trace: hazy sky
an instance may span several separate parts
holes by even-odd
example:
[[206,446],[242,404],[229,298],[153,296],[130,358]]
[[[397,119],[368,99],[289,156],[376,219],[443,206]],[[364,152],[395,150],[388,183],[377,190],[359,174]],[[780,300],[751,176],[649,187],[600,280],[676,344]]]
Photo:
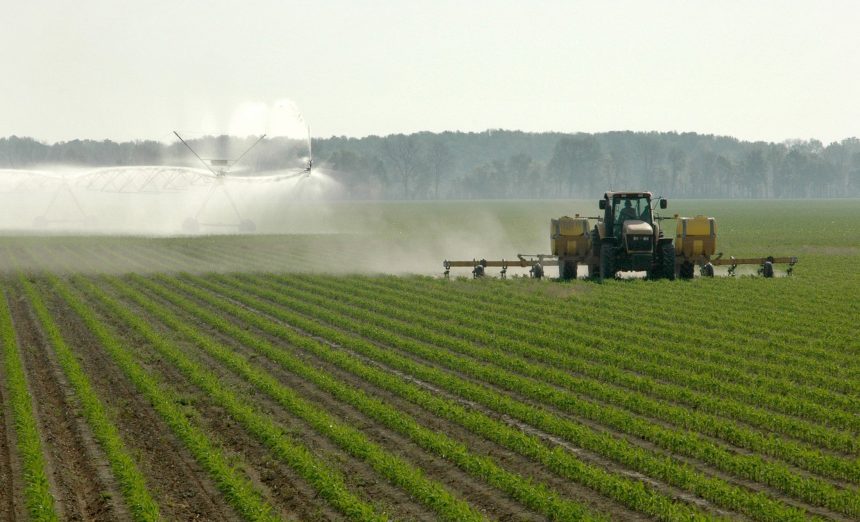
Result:
[[502,128],[535,131],[675,130],[722,134],[772,141],[814,137],[826,142],[860,134],[860,8],[858,2],[735,2],[415,1],[136,1],[4,1],[0,31],[0,137],[14,134],[52,141],[76,138],[167,139],[174,128],[214,132],[237,131],[236,111],[252,102],[272,103],[291,98],[301,108],[315,136],[385,134],[401,132]]

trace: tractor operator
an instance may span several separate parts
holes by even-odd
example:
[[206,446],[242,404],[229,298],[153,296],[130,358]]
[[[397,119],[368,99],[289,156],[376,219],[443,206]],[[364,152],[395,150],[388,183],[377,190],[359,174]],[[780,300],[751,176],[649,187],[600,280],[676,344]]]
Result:
[[620,235],[623,228],[623,224],[626,220],[635,219],[639,219],[636,210],[632,206],[632,202],[630,199],[626,199],[623,207],[620,211],[615,227],[616,231],[616,235]]
[[637,214],[636,210],[632,206],[632,201],[628,199],[625,202],[624,208],[620,210],[619,217],[619,222],[621,225],[625,221],[629,219],[637,219]]

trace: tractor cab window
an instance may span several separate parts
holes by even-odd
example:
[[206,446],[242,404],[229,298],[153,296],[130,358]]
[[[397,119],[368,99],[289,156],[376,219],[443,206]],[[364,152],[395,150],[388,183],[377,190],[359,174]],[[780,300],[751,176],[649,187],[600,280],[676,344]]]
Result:
[[630,219],[646,221],[651,224],[651,210],[648,198],[644,197],[620,197],[613,200],[613,205],[615,212],[615,221],[618,222]]
[[651,210],[648,198],[631,196],[632,197],[617,197],[613,199],[615,234],[620,235],[622,228],[624,222],[628,220],[641,220],[651,224],[652,222]]

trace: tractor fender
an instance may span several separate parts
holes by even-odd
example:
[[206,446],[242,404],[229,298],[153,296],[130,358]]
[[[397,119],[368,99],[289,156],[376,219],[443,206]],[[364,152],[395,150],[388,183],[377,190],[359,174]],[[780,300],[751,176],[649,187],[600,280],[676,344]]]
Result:
[[602,241],[606,236],[606,230],[605,223],[601,222],[602,223],[598,223],[595,227],[597,231],[598,235],[598,236]]

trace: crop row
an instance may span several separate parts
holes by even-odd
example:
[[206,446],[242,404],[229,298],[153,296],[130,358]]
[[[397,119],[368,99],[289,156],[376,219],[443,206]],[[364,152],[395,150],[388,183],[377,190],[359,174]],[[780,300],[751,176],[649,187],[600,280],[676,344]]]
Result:
[[[476,321],[464,311],[446,310],[425,301],[418,305],[394,291],[389,293],[377,287],[367,290],[357,281],[332,285],[327,281],[307,281],[303,278],[277,278],[278,283],[288,283],[288,289],[301,288],[344,307],[342,313],[355,315],[359,309],[373,312],[372,320],[390,331],[404,333],[414,340],[419,339],[510,370],[554,384],[588,398],[620,406],[629,411],[653,417],[688,430],[695,430],[756,452],[775,456],[814,472],[860,483],[860,466],[856,463],[831,456],[793,442],[766,436],[745,426],[723,420],[721,416],[744,407],[729,401],[695,395],[695,409],[673,406],[671,402],[686,393],[682,387],[650,382],[647,386],[630,386],[630,382],[641,378],[630,376],[607,365],[584,364],[581,360],[573,360],[547,347],[558,334],[529,339],[528,343],[515,342],[517,337],[466,327]],[[606,380],[623,383],[625,388],[607,385]],[[770,427],[765,419],[760,425],[766,429]],[[649,399],[651,394],[665,401]],[[575,378],[569,371],[577,372]],[[587,404],[577,404],[584,409]]]
[[[448,520],[482,520],[482,516],[475,512],[464,502],[456,498],[440,484],[426,478],[420,470],[371,441],[360,431],[348,425],[301,397],[266,371],[254,365],[233,350],[216,342],[192,326],[176,317],[174,313],[116,278],[111,278],[107,281],[124,296],[136,303],[151,316],[192,342],[201,349],[276,401],[293,415],[304,420],[316,431],[328,437],[355,457],[365,460],[384,477],[436,511],[439,516]],[[216,324],[224,319],[208,315],[207,322]]]
[[[348,517],[357,520],[384,520],[385,516],[375,513],[374,508],[349,491],[340,472],[312,454],[308,448],[293,439],[268,416],[263,414],[223,384],[216,375],[188,358],[167,339],[144,320],[113,299],[87,280],[77,276],[73,281],[86,295],[102,305],[112,317],[120,319],[138,331],[157,352],[176,367],[196,386],[205,392],[210,399],[220,406],[238,423],[269,448],[276,457],[287,463],[316,488],[319,494]],[[259,512],[264,514],[269,513],[267,509]]]
[[[740,455],[684,432],[674,431],[638,418],[614,407],[590,403],[538,380],[523,377],[492,365],[476,362],[449,351],[439,350],[441,343],[431,346],[397,334],[398,331],[410,331],[415,338],[429,337],[433,333],[405,323],[396,324],[379,315],[366,314],[356,307],[345,305],[332,299],[320,298],[311,291],[303,292],[292,288],[288,293],[272,291],[262,280],[254,286],[235,281],[236,286],[276,302],[287,303],[295,310],[295,304],[289,299],[295,296],[307,309],[314,301],[325,303],[325,307],[311,308],[315,317],[335,318],[343,326],[386,345],[407,351],[413,355],[475,378],[480,382],[488,383],[530,398],[538,404],[549,404],[563,411],[593,420],[649,441],[675,454],[686,455],[708,463],[728,473],[764,483],[815,505],[822,505],[839,512],[860,513],[860,504],[853,492],[841,490],[819,480],[798,475],[781,465],[766,461],[756,455]],[[521,404],[498,397],[499,411],[514,411]],[[541,376],[542,368],[536,368],[535,376]],[[497,353],[497,359],[505,356]]]
[[133,517],[137,520],[156,520],[160,518],[159,509],[148,488],[144,477],[122,439],[117,428],[80,364],[62,336],[42,297],[28,279],[23,274],[20,278],[20,283],[47,338],[56,355],[61,368],[71,385],[82,408],[84,417],[105,454]]
[[[311,307],[298,300],[284,297],[286,306],[276,307],[261,300],[206,280],[189,276],[188,279],[201,287],[229,297],[250,306],[260,313],[276,318],[302,330],[308,335],[319,336],[379,363],[445,390],[454,395],[531,425],[548,434],[562,438],[575,445],[605,456],[625,466],[658,478],[669,484],[684,489],[726,508],[743,512],[755,518],[793,518],[802,516],[801,512],[774,501],[761,494],[753,494],[716,478],[708,477],[676,462],[671,458],[659,456],[604,433],[597,433],[587,427],[559,417],[541,408],[505,397],[494,390],[463,379],[452,373],[410,359],[387,349],[381,349],[361,336],[383,330],[370,325],[363,326],[361,335],[347,334],[339,328],[350,328],[349,320],[318,307]],[[273,335],[284,334],[286,328],[261,319],[232,304],[221,301],[213,304],[223,311],[264,328],[270,328]],[[184,286],[184,289],[204,300],[212,299],[209,293]],[[307,316],[314,316],[333,325],[328,326]],[[565,454],[562,448],[554,448],[556,453]],[[169,285],[178,285],[177,281],[171,281]]]
[[[23,470],[25,501],[30,518],[35,521],[53,521],[58,519],[46,472],[42,445],[23,366],[5,292],[0,289],[0,339],[3,349],[3,359],[5,374],[4,393],[9,399],[13,415],[16,447],[21,458]],[[10,482],[6,484],[11,490]]]
[[[545,486],[529,484],[528,479],[503,470],[492,459],[471,454],[468,449],[445,435],[423,427],[407,413],[396,409],[362,391],[343,384],[326,372],[318,370],[285,350],[247,332],[244,328],[234,325],[217,314],[208,311],[169,289],[155,285],[146,280],[137,280],[135,283],[192,315],[194,319],[213,327],[273,361],[286,370],[305,379],[338,399],[346,402],[387,427],[407,436],[422,448],[451,461],[460,468],[491,484],[531,508],[555,519],[590,517],[579,505],[561,498]],[[195,332],[199,344],[212,344],[205,337]],[[128,296],[136,301],[144,298],[138,293]]]
[[[762,377],[773,376],[783,377],[788,385],[827,392],[834,390],[856,395],[860,388],[859,380],[841,378],[822,371],[813,370],[817,365],[815,358],[805,358],[806,364],[799,364],[790,355],[792,347],[786,344],[780,345],[780,350],[774,350],[767,333],[751,336],[735,335],[730,322],[724,322],[724,328],[699,336],[695,327],[679,329],[678,317],[688,317],[689,308],[696,306],[687,294],[679,294],[679,299],[688,309],[663,318],[653,318],[649,309],[649,321],[638,324],[636,331],[613,330],[618,319],[641,317],[642,309],[639,303],[631,302],[620,293],[613,297],[611,289],[605,298],[601,291],[601,299],[584,299],[584,303],[574,300],[554,303],[515,291],[513,287],[503,284],[493,288],[488,303],[499,304],[515,299],[520,301],[520,309],[526,317],[551,311],[552,315],[543,317],[556,318],[562,313],[566,320],[582,319],[599,331],[611,331],[626,342],[634,345],[641,344],[643,338],[661,342],[672,341],[686,344],[685,354],[694,354],[697,359],[713,363],[716,370],[722,369],[727,376],[739,374],[746,375],[739,382],[750,382]],[[666,298],[671,299],[673,293],[685,291],[667,284]],[[697,324],[698,318],[689,320]]]
[[[527,435],[463,406],[457,402],[442,398],[391,373],[383,371],[350,353],[332,349],[330,344],[301,333],[207,292],[178,280],[166,279],[163,287],[156,286],[151,281],[139,279],[135,282],[166,298],[182,303],[181,299],[169,292],[166,287],[183,291],[246,325],[250,324],[295,346],[387,390],[395,393],[435,415],[451,420],[482,436],[537,460],[561,476],[591,487],[632,508],[663,518],[688,518],[694,514],[681,504],[674,503],[636,482],[613,475],[579,461],[573,456],[559,450],[548,447],[535,437]],[[264,352],[280,364],[285,365],[283,357],[274,355],[278,350],[261,340],[241,334],[241,327],[216,320],[216,316],[186,302],[184,308],[196,317]],[[463,446],[441,437],[436,450],[466,471],[484,475],[488,469],[486,460],[473,463],[463,459]],[[494,473],[483,478],[513,497],[522,500],[516,490],[509,490],[512,474],[505,472],[496,478]],[[391,409],[385,418],[397,418],[398,412]],[[295,368],[296,361],[290,362],[288,369]],[[535,496],[533,501],[540,501],[541,496]],[[414,440],[422,445],[421,438]]]
[[[492,288],[475,290],[466,296],[432,284],[429,295],[424,292],[424,286],[418,280],[409,292],[419,295],[434,314],[446,309],[473,310],[475,300],[485,304],[479,318],[471,318],[473,323],[479,320],[483,328],[502,338],[511,335],[518,339],[528,339],[541,333],[554,339],[553,346],[570,353],[637,373],[643,373],[663,381],[672,382],[720,397],[733,397],[743,403],[759,404],[789,415],[812,414],[820,423],[825,412],[820,404],[847,408],[847,413],[835,414],[849,424],[856,423],[856,416],[850,417],[857,400],[828,390],[814,390],[807,399],[798,398],[808,394],[790,381],[743,375],[743,368],[749,364],[745,359],[738,358],[717,363],[702,362],[708,358],[698,353],[709,351],[682,341],[671,341],[660,338],[659,329],[652,333],[645,324],[634,334],[615,328],[601,329],[591,323],[591,312],[580,310],[588,305],[563,311],[539,301],[535,303],[497,296],[499,290]],[[386,280],[379,283],[401,292],[405,291],[402,283]],[[855,436],[844,437],[848,447],[857,447]],[[617,315],[619,321],[634,320],[636,315]],[[642,339],[656,339],[647,346],[642,346]],[[584,328],[572,328],[571,324],[583,324]],[[821,434],[812,432],[813,439],[818,440]],[[600,333],[612,331],[611,337]]]

